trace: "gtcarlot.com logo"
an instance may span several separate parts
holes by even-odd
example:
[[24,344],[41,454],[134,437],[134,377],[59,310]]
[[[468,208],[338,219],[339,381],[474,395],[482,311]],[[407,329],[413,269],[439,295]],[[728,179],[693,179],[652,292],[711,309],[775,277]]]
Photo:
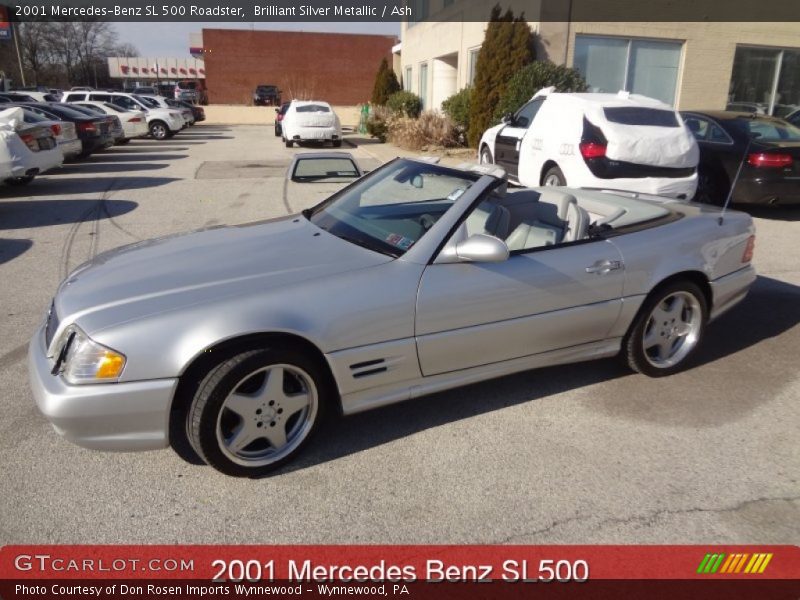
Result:
[[733,553],[729,554],[723,553],[707,553],[698,566],[696,573],[701,574],[760,574],[764,573],[773,556],[773,553]]

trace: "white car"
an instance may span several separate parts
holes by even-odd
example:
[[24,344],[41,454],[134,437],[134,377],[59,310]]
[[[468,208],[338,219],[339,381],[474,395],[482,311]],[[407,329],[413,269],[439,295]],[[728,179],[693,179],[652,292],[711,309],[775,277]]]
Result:
[[174,110],[180,112],[185,122],[185,126],[194,125],[195,120],[193,110],[187,108],[171,106],[165,97],[153,95],[138,95],[148,104],[154,108],[164,108]]
[[115,116],[120,119],[125,137],[122,143],[127,143],[130,139],[144,137],[148,135],[149,131],[146,119],[146,113],[142,110],[127,110],[108,102],[85,101],[87,102],[77,102],[75,105],[100,111],[105,114]]
[[71,91],[65,93],[62,102],[73,103],[91,101],[108,102],[129,110],[140,110],[145,112],[149,133],[155,139],[162,140],[172,137],[184,127],[185,121],[179,110],[150,107],[142,98],[135,94],[116,92],[88,91]]
[[38,124],[29,124],[24,121],[23,108],[16,107],[0,111],[0,180],[12,185],[24,185],[30,183],[35,176],[63,164],[63,155],[50,126]]
[[681,117],[672,107],[657,100],[624,92],[616,94],[594,93],[555,93],[551,87],[536,92],[533,98],[513,115],[505,115],[502,123],[486,131],[480,141],[478,155],[480,162],[496,164],[506,169],[512,182],[527,186],[549,185],[622,190],[686,199],[693,198],[697,185],[697,170],[699,151],[696,141]]
[[68,121],[51,119],[31,110],[23,108],[23,119],[26,123],[45,126],[50,128],[55,138],[65,160],[74,158],[80,155],[82,151],[82,144],[80,139],[77,134],[75,123]]
[[295,142],[316,141],[331,141],[334,147],[341,147],[341,124],[339,118],[328,103],[323,101],[295,101],[291,102],[288,109],[281,122],[282,128],[282,137],[286,147],[291,147]]

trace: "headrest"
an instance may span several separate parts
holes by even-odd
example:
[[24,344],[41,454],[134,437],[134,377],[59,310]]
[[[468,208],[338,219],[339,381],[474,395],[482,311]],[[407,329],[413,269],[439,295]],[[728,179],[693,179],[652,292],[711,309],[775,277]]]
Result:
[[557,215],[561,220],[566,220],[570,204],[571,205],[577,205],[577,200],[574,195],[547,187],[542,190],[538,201],[555,205],[557,208]]

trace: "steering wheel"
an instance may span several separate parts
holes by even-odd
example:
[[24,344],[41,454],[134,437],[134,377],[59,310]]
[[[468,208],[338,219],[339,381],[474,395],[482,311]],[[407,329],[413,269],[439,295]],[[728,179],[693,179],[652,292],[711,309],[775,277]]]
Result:
[[428,231],[436,222],[435,218],[429,214],[425,213],[418,217],[418,221],[422,227],[424,231]]

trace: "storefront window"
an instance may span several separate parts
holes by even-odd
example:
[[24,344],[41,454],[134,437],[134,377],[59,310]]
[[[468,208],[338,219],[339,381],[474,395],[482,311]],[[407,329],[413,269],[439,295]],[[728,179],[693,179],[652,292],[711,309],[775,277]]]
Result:
[[739,46],[736,51],[731,79],[729,98],[727,109],[773,115],[782,117],[800,109],[800,50],[794,49],[759,48]]
[[590,87],[591,91],[615,93],[621,89],[659,99],[669,104],[674,104],[677,80],[682,44],[679,42],[576,35],[574,66],[582,73]]

